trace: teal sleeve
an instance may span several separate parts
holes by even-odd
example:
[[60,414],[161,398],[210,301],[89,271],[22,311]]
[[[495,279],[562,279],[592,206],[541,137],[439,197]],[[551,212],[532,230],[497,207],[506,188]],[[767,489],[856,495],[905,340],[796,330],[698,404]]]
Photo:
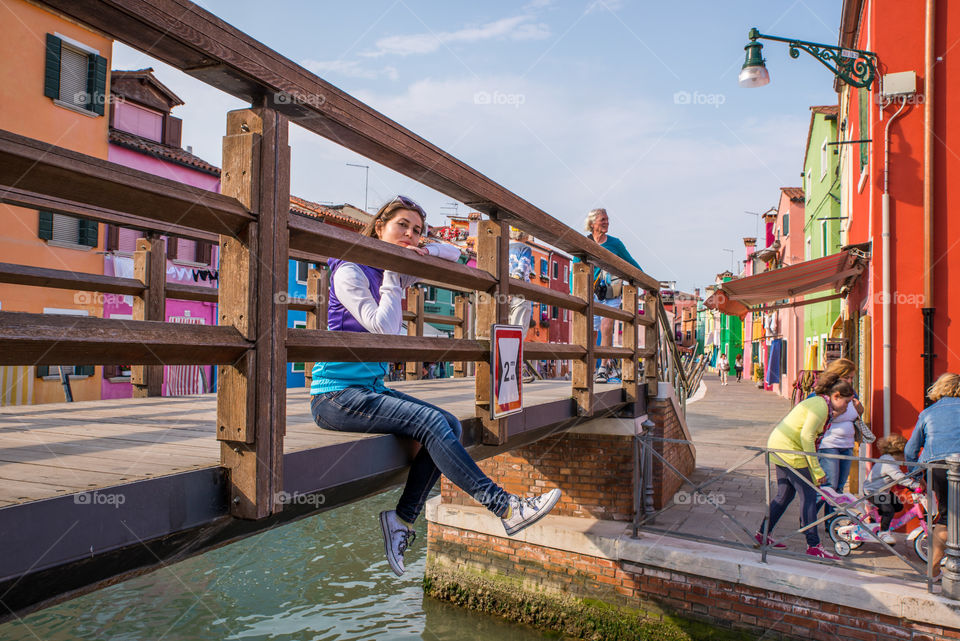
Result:
[[642,269],[619,239],[608,235],[608,239],[604,246],[607,249],[624,260],[642,271]]

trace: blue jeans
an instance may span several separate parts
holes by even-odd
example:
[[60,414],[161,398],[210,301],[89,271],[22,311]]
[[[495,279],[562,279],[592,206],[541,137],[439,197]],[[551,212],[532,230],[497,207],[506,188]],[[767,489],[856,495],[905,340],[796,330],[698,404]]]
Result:
[[343,390],[316,395],[311,398],[311,409],[315,422],[322,428],[335,431],[378,434],[391,434],[415,439],[423,446],[412,461],[405,486],[396,508],[397,517],[412,524],[421,512],[430,492],[442,473],[455,484],[495,514],[502,517],[507,510],[509,495],[482,472],[460,442],[462,427],[458,419],[448,412],[416,398],[391,389],[381,392],[362,387],[349,387]]
[[[842,492],[848,478],[850,470],[853,460],[822,457],[818,457],[819,463],[826,475],[827,481],[827,485],[838,492]],[[819,453],[852,456],[853,448],[820,448]],[[824,504],[824,514],[832,514],[835,510],[831,505],[822,499],[819,501]]]
[[[801,521],[803,527],[816,520],[816,515],[819,509],[817,501],[818,493],[808,484],[804,480],[812,482],[809,468],[797,468],[775,465],[778,493],[769,506],[769,526],[768,533],[772,533],[777,523],[796,495],[800,493],[801,501]],[[817,526],[804,531],[808,547],[816,547],[820,542]],[[757,531],[763,533],[763,521]]]

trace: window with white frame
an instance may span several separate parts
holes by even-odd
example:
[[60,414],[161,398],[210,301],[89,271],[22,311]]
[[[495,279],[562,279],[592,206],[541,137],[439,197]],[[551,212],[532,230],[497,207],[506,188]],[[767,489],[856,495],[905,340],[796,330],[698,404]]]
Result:
[[[291,372],[296,373],[305,373],[305,362],[292,362],[291,365]],[[306,321],[298,320],[293,320],[293,328],[306,328]]]
[[820,176],[821,182],[827,174],[828,162],[828,138],[825,137],[823,142],[821,146],[820,161]]
[[94,116],[103,116],[106,99],[107,60],[95,49],[60,34],[48,34],[46,36],[44,83],[44,95],[52,99],[56,104]]
[[825,221],[821,221],[821,256],[827,256],[829,253],[828,223],[829,222],[824,220]]
[[[93,376],[95,372],[95,366],[91,365],[75,366],[71,365],[59,366],[37,366],[35,370],[37,378],[51,379],[59,379],[61,371],[71,378],[82,378]],[[42,313],[47,314],[81,316],[89,316],[88,310],[57,308],[44,308]]]

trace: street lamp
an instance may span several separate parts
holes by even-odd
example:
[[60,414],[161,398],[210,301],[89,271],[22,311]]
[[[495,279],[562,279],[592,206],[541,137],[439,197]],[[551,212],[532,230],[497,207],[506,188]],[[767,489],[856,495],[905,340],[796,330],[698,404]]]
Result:
[[364,212],[368,212],[368,196],[369,174],[369,166],[360,164],[348,163],[344,163],[348,166],[356,167],[365,169],[365,191]]
[[769,74],[762,56],[762,44],[757,41],[761,39],[788,43],[789,47],[789,55],[793,58],[798,58],[800,50],[806,51],[834,73],[839,79],[856,88],[870,88],[877,74],[877,55],[872,52],[855,49],[850,49],[799,40],[761,34],[756,28],[752,28],[748,34],[750,41],[745,47],[746,54],[744,64],[738,78],[739,86],[750,88],[764,86],[770,82]]

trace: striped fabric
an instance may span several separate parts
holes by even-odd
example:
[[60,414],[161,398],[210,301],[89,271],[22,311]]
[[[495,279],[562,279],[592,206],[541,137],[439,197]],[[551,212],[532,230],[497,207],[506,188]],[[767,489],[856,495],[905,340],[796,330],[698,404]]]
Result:
[[27,405],[32,404],[34,399],[34,368],[30,366],[1,366],[0,371],[0,406]]
[[[165,367],[165,383],[164,396],[181,396],[205,393],[201,365],[178,365]],[[182,316],[171,316],[168,321],[175,323],[205,325],[205,319],[201,317]]]

